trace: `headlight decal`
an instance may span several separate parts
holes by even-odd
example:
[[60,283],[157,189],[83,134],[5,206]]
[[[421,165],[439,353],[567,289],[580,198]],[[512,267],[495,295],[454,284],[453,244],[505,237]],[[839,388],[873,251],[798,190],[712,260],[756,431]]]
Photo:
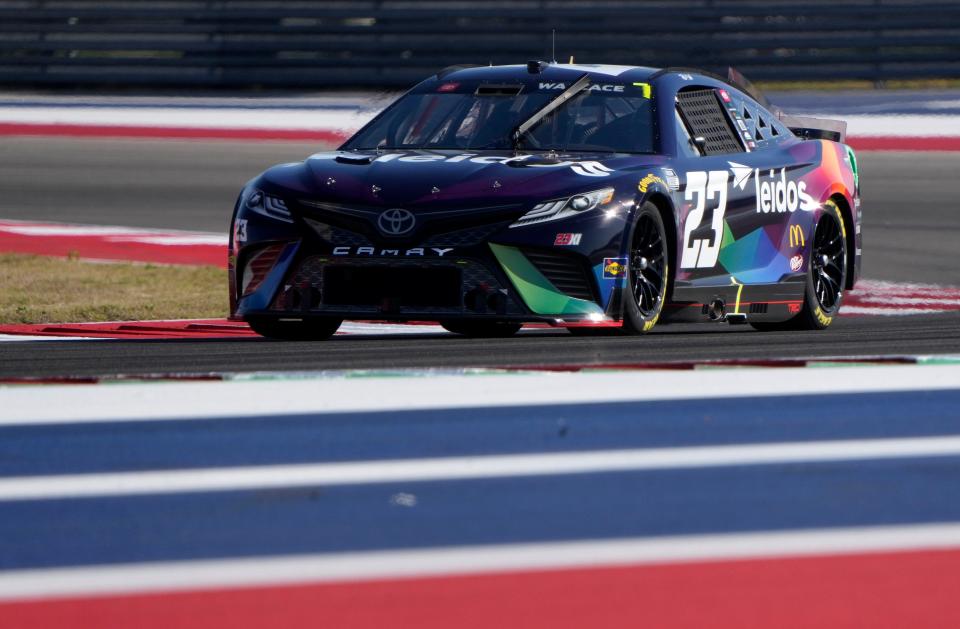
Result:
[[244,207],[259,214],[278,220],[286,222],[293,222],[290,212],[284,200],[278,197],[266,194],[260,190],[254,189],[246,198],[244,202]]
[[604,188],[595,191],[578,194],[568,198],[543,202],[537,205],[508,227],[512,228],[557,220],[578,215],[610,203],[614,199],[615,188]]

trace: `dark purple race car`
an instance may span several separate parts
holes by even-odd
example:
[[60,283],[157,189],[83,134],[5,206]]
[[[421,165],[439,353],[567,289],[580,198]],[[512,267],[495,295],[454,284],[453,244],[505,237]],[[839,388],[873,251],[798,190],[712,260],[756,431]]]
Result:
[[843,142],[844,123],[790,117],[770,108],[736,73],[730,81],[698,71],[531,62],[526,65],[448,69],[420,83],[377,116],[336,151],[316,154],[302,162],[275,166],[250,182],[241,193],[232,220],[229,272],[232,313],[262,335],[279,338],[326,338],[345,320],[438,321],[449,331],[472,336],[507,336],[529,321],[567,327],[576,333],[615,329],[625,333],[647,333],[659,322],[724,320],[765,329],[829,327],[858,274],[860,263],[860,202],[856,157]]

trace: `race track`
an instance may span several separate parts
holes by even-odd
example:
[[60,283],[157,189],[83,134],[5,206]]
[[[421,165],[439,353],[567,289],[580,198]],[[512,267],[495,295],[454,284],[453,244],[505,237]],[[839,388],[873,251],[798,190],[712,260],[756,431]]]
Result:
[[[573,338],[562,330],[529,331],[508,340],[473,340],[438,334],[391,336],[340,337],[322,344],[284,343],[256,339],[214,340],[0,343],[0,376],[106,375],[119,373],[200,372],[373,368],[600,364],[707,359],[960,353],[960,328],[956,313],[928,316],[843,318],[826,333],[756,333],[750,327],[710,326],[664,326],[645,338]],[[244,182],[272,163],[297,160],[323,146],[285,142],[228,142],[7,138],[0,148],[0,189],[7,191],[0,201],[0,218],[222,231],[226,228],[235,195]],[[960,153],[862,153],[860,157],[864,198],[864,278],[960,286],[960,271],[955,252],[960,219],[955,200],[955,173],[960,171]]]
[[[954,202],[959,153],[860,153],[864,206],[864,275],[888,302],[862,301],[825,332],[764,333],[728,324],[662,326],[646,337],[576,337],[558,329],[527,329],[509,340],[468,339],[429,328],[351,325],[348,333],[320,343],[282,342],[250,337],[119,340],[12,340],[0,341],[0,379],[242,372],[210,381],[98,384],[0,385],[0,628],[235,629],[314,626],[351,627],[618,629],[626,625],[661,627],[960,627],[960,600],[953,585],[960,570],[960,289],[960,271],[954,257],[960,222]],[[105,140],[9,137],[0,146],[0,218],[223,232],[239,186],[267,165],[301,158],[319,147],[298,143]],[[616,369],[646,363],[821,358],[946,356],[912,365],[780,365],[776,368]],[[457,368],[546,366],[554,370],[471,371]]]

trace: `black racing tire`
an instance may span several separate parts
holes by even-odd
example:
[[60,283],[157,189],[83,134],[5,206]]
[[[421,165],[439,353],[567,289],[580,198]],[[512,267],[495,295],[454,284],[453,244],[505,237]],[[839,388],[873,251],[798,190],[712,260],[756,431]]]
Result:
[[807,266],[805,293],[801,310],[797,315],[785,322],[764,322],[750,323],[754,328],[761,331],[800,330],[821,330],[829,327],[840,310],[847,273],[846,229],[841,211],[835,202],[828,200],[824,205],[824,211],[816,225]]
[[311,341],[325,340],[329,338],[335,333],[342,323],[342,319],[326,318],[312,318],[301,321],[287,321],[274,317],[251,317],[246,320],[253,331],[264,337],[280,340]]
[[522,324],[516,323],[499,321],[471,320],[460,320],[456,321],[441,321],[440,325],[449,332],[473,338],[501,338],[513,336],[522,328]]
[[622,295],[624,307],[622,328],[619,333],[631,335],[646,334],[656,325],[662,311],[670,283],[669,252],[664,224],[658,208],[652,202],[646,202],[638,211],[631,237],[627,270],[627,285]]

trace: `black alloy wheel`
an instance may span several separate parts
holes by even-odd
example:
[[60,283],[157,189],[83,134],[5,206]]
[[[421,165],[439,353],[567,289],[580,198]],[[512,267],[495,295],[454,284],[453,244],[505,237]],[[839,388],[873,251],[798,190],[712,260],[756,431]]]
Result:
[[661,226],[655,223],[651,215],[642,215],[639,220],[634,235],[634,240],[629,262],[633,296],[641,315],[647,318],[659,312],[665,283],[666,256],[665,245]]
[[648,201],[639,210],[634,226],[626,272],[627,284],[623,292],[624,302],[623,325],[621,332],[625,334],[642,334],[650,331],[657,323],[665,302],[670,279],[669,272],[669,254],[664,224],[658,208]]
[[837,219],[832,212],[826,212],[817,225],[811,255],[811,269],[813,276],[814,293],[823,311],[832,311],[838,305],[842,295],[843,283],[845,279],[846,254],[842,230]]

